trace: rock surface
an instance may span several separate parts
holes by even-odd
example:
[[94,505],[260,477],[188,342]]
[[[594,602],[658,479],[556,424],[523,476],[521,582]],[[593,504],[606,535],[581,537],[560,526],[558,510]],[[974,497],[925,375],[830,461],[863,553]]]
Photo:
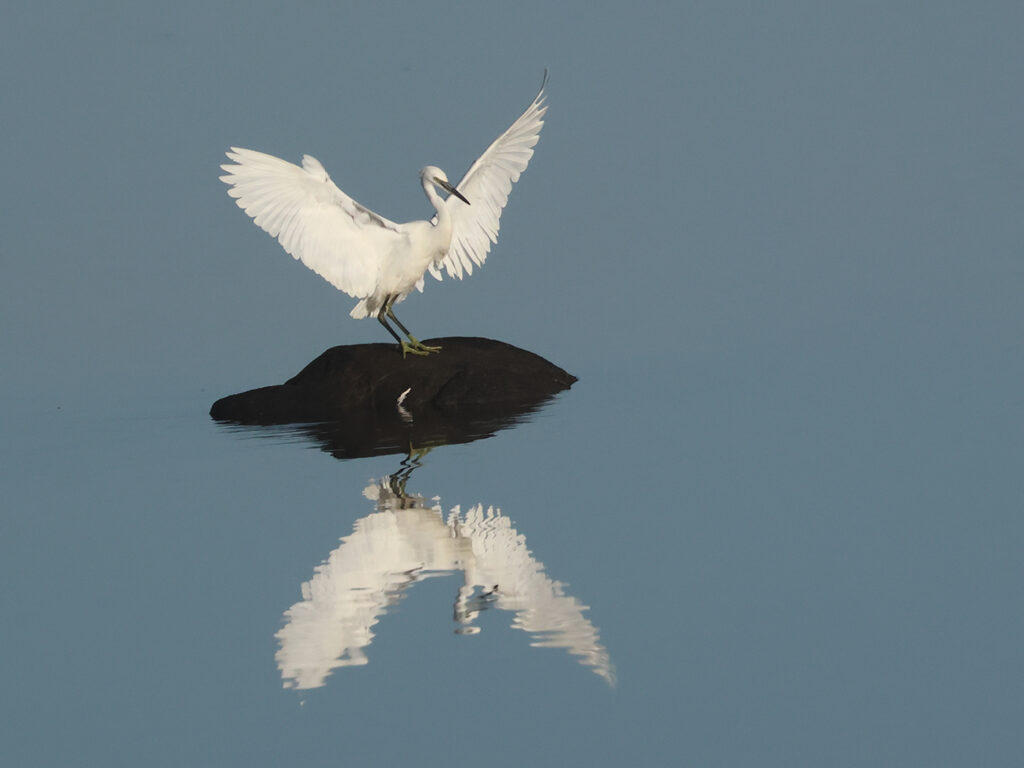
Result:
[[445,443],[465,442],[489,435],[519,421],[576,381],[575,377],[537,355],[499,341],[469,337],[451,337],[428,340],[424,343],[442,346],[442,352],[428,356],[400,355],[396,344],[365,344],[330,348],[283,385],[267,386],[223,398],[214,403],[209,414],[218,421],[255,426],[294,425],[339,459],[402,452]]

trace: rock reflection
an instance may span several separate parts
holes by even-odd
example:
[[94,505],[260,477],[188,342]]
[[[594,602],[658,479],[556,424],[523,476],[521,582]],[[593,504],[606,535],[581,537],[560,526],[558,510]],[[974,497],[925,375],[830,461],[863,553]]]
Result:
[[574,383],[577,378],[538,355],[495,340],[459,337],[430,340],[444,346],[444,354],[405,360],[390,344],[366,344],[329,348],[284,384],[267,386],[221,398],[212,405],[210,415],[224,425],[267,436],[287,437],[293,434],[308,438],[340,460],[407,452],[409,445],[428,446],[472,442],[522,422]]
[[583,616],[588,607],[564,592],[564,585],[546,576],[543,565],[531,556],[525,538],[497,508],[477,504],[464,512],[456,505],[445,517],[439,500],[407,493],[404,487],[415,465],[408,465],[400,472],[369,485],[363,495],[375,502],[376,511],[356,521],[354,529],[301,586],[302,600],[284,612],[285,624],[276,636],[280,646],[275,656],[286,688],[306,689],[320,687],[335,668],[368,664],[366,650],[374,638],[373,627],[414,583],[433,576],[461,573],[464,577],[454,603],[454,632],[463,636],[481,631],[474,623],[481,612],[491,607],[515,613],[511,626],[527,632],[535,647],[563,648],[612,685],[615,674],[606,649],[600,644],[598,630]]

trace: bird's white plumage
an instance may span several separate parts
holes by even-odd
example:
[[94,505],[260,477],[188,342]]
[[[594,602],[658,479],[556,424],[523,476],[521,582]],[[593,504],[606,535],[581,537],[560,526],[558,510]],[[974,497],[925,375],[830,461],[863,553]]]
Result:
[[468,205],[453,196],[446,201],[453,220],[453,233],[450,248],[441,265],[434,264],[429,268],[434,277],[441,279],[439,266],[443,266],[451,276],[462,278],[464,272],[472,275],[473,265],[482,265],[493,243],[497,242],[501,213],[507,202],[513,183],[517,182],[530,161],[537,143],[547,108],[544,103],[546,75],[538,95],[527,109],[471,166],[456,187],[472,204]]
[[375,214],[351,199],[332,182],[320,163],[310,155],[304,156],[302,167],[264,153],[234,147],[226,154],[236,164],[221,166],[228,174],[221,179],[232,186],[227,192],[237,203],[264,231],[277,238],[285,250],[336,287],[354,297],[361,298],[371,294],[377,281],[378,255],[393,247],[400,247],[406,240],[398,225]]
[[434,188],[453,190],[442,170],[429,165],[420,172],[423,189],[436,212],[432,220],[397,224],[365,208],[336,186],[318,160],[305,154],[301,167],[262,152],[232,147],[226,156],[234,163],[221,165],[226,174],[219,178],[230,186],[228,193],[262,230],[277,238],[286,251],[342,291],[360,300],[351,313],[354,318],[382,313],[415,288],[423,290],[423,275],[428,269],[440,280],[442,267],[459,279],[483,262],[498,234],[499,220],[513,183],[517,181],[531,158],[543,124],[546,75],[545,80],[532,104],[473,164],[455,188],[469,201],[469,205],[454,194],[445,201]]

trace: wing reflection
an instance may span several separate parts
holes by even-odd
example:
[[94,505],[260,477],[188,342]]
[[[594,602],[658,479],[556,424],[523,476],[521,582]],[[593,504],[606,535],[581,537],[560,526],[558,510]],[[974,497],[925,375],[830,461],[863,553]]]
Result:
[[406,493],[405,484],[413,467],[407,468],[368,486],[363,494],[375,502],[376,511],[356,521],[353,530],[315,571],[313,577],[301,586],[302,600],[284,612],[285,624],[276,635],[280,647],[275,656],[286,687],[301,689],[321,687],[334,668],[368,664],[366,649],[374,638],[373,627],[416,581],[460,571],[464,579],[454,602],[455,633],[476,635],[481,629],[473,624],[480,612],[491,607],[515,613],[511,626],[529,633],[534,647],[564,648],[612,685],[615,675],[606,649],[600,644],[598,631],[584,616],[587,607],[565,592],[563,584],[548,577],[526,547],[526,539],[498,509],[477,504],[464,512],[456,505],[445,518],[439,501]]

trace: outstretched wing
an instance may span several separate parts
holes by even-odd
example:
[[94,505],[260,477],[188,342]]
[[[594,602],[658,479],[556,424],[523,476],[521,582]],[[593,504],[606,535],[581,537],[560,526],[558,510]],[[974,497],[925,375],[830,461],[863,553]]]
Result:
[[474,264],[483,265],[492,243],[497,242],[501,213],[507,202],[513,183],[519,180],[534,152],[533,148],[537,143],[547,107],[544,103],[547,70],[538,95],[526,110],[473,164],[456,187],[471,203],[466,204],[453,195],[445,202],[453,220],[453,235],[448,253],[440,264],[431,264],[430,270],[434,277],[441,279],[440,265],[444,266],[450,276],[462,278],[464,271],[471,275]]
[[348,196],[334,184],[320,163],[313,156],[305,155],[300,167],[276,157],[247,149],[232,147],[226,156],[235,163],[220,166],[227,174],[219,178],[230,186],[228,193],[259,227],[278,240],[287,252],[339,289],[356,298],[368,296],[374,291],[381,257],[403,237],[398,225],[372,212]]

